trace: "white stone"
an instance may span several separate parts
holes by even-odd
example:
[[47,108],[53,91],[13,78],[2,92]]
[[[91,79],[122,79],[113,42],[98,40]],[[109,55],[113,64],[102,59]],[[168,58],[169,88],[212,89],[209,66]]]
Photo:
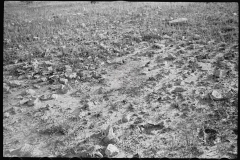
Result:
[[112,157],[118,155],[119,151],[117,147],[111,144],[109,144],[106,149],[105,152],[105,153],[108,157]]
[[189,20],[186,18],[179,18],[171,21],[169,21],[169,24],[182,24],[187,22]]
[[213,90],[211,94],[211,97],[215,100],[219,100],[223,98],[222,94],[217,90]]

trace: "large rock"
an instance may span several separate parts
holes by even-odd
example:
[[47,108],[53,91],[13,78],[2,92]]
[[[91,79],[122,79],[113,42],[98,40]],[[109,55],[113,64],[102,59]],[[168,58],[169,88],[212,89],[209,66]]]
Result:
[[169,21],[169,24],[174,25],[183,24],[187,23],[188,19],[186,18],[179,18],[171,21]]

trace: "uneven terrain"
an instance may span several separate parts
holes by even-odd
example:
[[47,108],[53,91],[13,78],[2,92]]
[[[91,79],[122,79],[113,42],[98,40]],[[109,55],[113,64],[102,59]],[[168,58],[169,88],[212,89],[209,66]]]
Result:
[[[152,157],[159,158],[233,158],[237,158],[238,88],[238,29],[238,8],[237,3],[211,3],[123,2],[100,2],[91,4],[90,2],[38,2],[28,3],[16,2],[4,2],[4,37],[3,70],[3,156],[8,157],[108,157],[129,158],[133,157],[148,158]],[[175,23],[180,18],[187,18],[183,23],[179,22]]]

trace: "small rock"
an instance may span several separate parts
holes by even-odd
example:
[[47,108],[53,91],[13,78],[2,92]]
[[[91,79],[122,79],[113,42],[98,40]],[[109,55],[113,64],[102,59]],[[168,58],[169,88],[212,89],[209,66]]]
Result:
[[5,83],[3,83],[3,89],[5,92],[9,92],[10,87]]
[[104,134],[106,137],[103,138],[103,142],[106,144],[110,144],[110,143],[114,144],[118,142],[118,138],[116,136],[113,131],[113,129],[110,124],[105,131]]
[[94,151],[94,156],[96,156],[96,158],[103,158],[103,154],[102,156],[101,152],[97,151],[95,153]]
[[8,118],[10,116],[9,112],[5,112],[4,114],[4,118]]
[[[85,110],[90,110],[92,105],[90,104],[92,103],[85,103],[82,108]],[[91,105],[91,106],[90,107],[90,105]]]
[[137,154],[134,154],[132,158],[139,158],[142,157],[138,154],[140,153],[135,153]]
[[119,153],[119,151],[117,147],[111,144],[109,144],[106,149],[105,152],[105,153],[108,157],[112,157],[118,155]]
[[131,115],[129,114],[125,114],[122,119],[123,122],[125,123],[130,121]]
[[39,99],[37,98],[31,98],[27,103],[28,106],[35,106],[39,103]]
[[67,84],[68,83],[68,79],[60,78],[59,82],[63,84]]
[[47,94],[49,95],[43,95],[38,98],[41,99],[39,100],[46,101],[51,99],[51,95]]
[[46,82],[47,81],[47,77],[42,77],[41,80],[42,82]]
[[66,94],[69,90],[69,88],[65,85],[61,85],[61,86],[58,91],[60,94]]
[[68,76],[71,80],[72,79],[77,77],[77,73],[76,72],[74,72],[72,73]]
[[201,39],[201,36],[197,34],[196,33],[193,37],[194,40],[197,40]]
[[47,68],[49,72],[50,71],[54,71],[53,70],[52,66],[51,66]]
[[38,74],[37,74],[33,76],[35,79],[39,79],[41,76]]
[[19,104],[22,105],[28,102],[30,100],[28,99],[22,99],[24,100],[20,100]]
[[78,118],[80,113],[82,110],[82,109],[78,107],[71,113],[74,118]]
[[169,92],[173,93],[180,92],[184,92],[186,90],[181,87],[175,87]]
[[49,88],[51,91],[55,91],[59,89],[59,86],[57,85],[52,85],[54,86],[49,86]]
[[145,67],[149,67],[150,61],[146,63],[145,66]]
[[213,72],[213,76],[217,78],[221,77],[220,76],[221,71],[219,69],[215,69]]
[[176,59],[176,57],[169,53],[168,52],[167,56],[164,57],[164,60],[170,61]]
[[65,65],[65,68],[66,72],[72,72],[72,70],[71,66],[67,65]]
[[171,39],[171,37],[167,35],[165,35],[161,38],[166,39]]
[[219,90],[213,90],[211,94],[211,98],[215,100],[219,100],[223,99],[223,97]]
[[21,83],[23,82],[16,80],[11,80],[13,81],[9,81],[9,86],[12,87],[16,87],[21,86]]
[[58,97],[58,95],[56,94],[52,94],[51,97],[51,99],[57,99]]
[[22,91],[22,95],[34,95],[36,93],[35,90],[31,89],[29,89],[27,90],[23,92]]
[[87,26],[85,25],[87,24],[83,23],[80,25],[84,28]]
[[179,24],[183,24],[187,22],[189,20],[186,18],[179,18],[171,21],[169,21],[169,24],[175,25]]
[[39,89],[40,87],[40,86],[35,84],[35,85],[32,86],[36,89]]
[[20,75],[18,78],[18,80],[22,80],[27,78],[26,75]]
[[98,72],[93,71],[91,74],[93,78],[98,79],[102,77],[101,74],[97,73]]

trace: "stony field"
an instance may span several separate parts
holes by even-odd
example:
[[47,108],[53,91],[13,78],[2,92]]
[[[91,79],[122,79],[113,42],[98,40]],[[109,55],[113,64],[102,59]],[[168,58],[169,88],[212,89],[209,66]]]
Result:
[[238,3],[137,2],[130,2],[118,1],[90,3],[90,1],[54,2],[55,1],[44,2],[38,1],[30,3],[15,1],[4,1],[3,86],[3,157],[90,157],[129,158],[133,157],[148,158],[231,158],[237,158],[238,118],[238,75],[239,53],[238,49],[239,35]]

